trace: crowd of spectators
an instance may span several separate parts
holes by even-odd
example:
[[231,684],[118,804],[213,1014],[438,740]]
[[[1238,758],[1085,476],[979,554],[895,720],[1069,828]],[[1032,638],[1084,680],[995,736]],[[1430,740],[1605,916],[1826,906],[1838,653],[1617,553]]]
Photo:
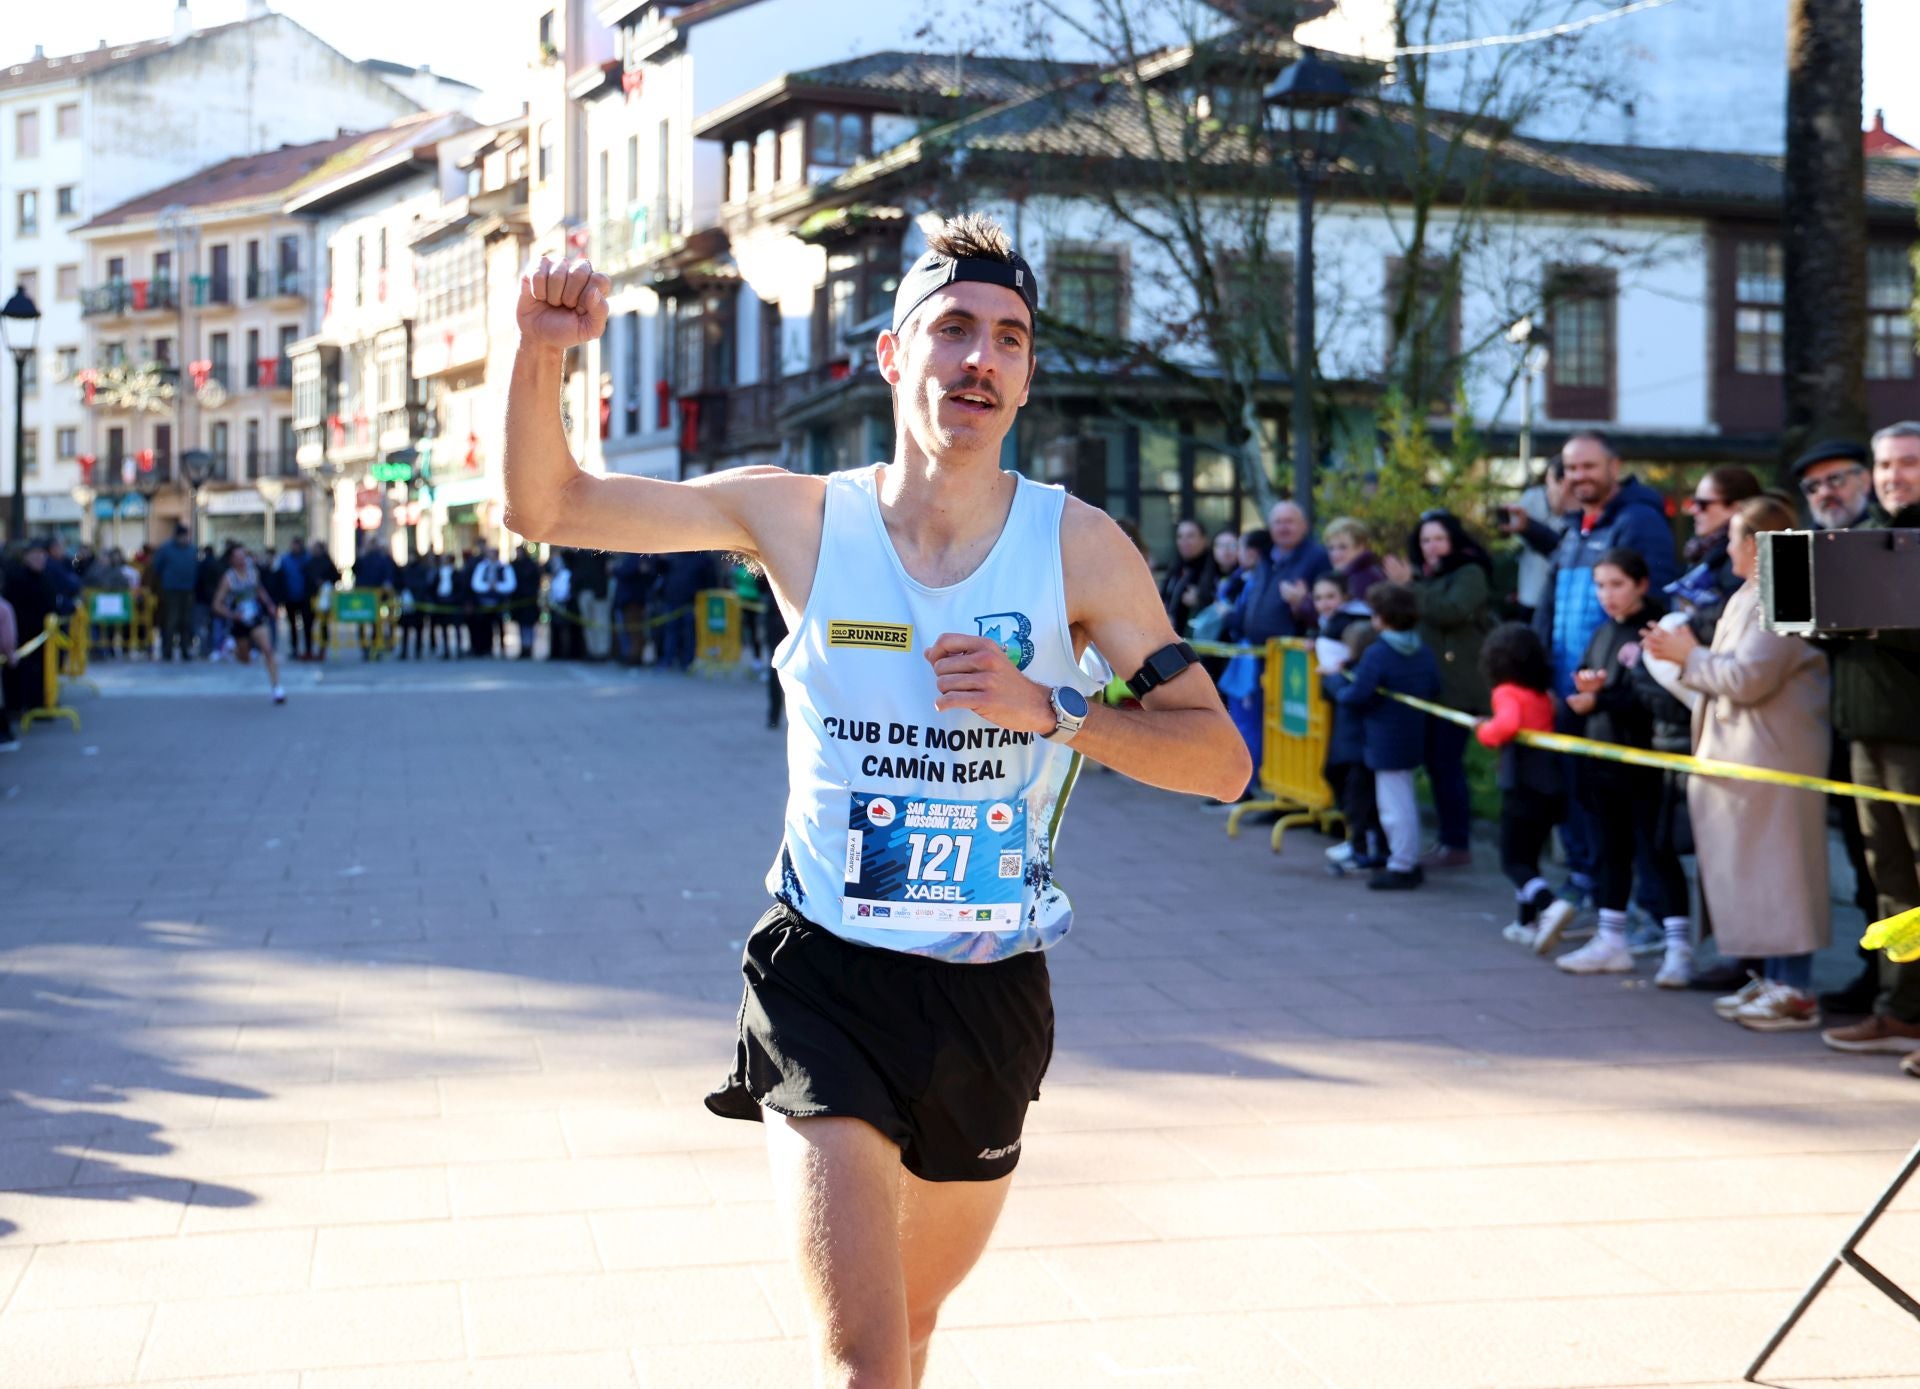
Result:
[[[1745,467],[1712,468],[1681,502],[1692,532],[1681,544],[1665,496],[1630,474],[1604,433],[1578,432],[1482,538],[1468,518],[1432,509],[1405,535],[1376,535],[1363,518],[1333,517],[1315,535],[1293,502],[1276,504],[1265,529],[1210,537],[1191,519],[1179,522],[1161,596],[1176,630],[1193,640],[1257,648],[1273,637],[1311,638],[1332,715],[1325,770],[1346,828],[1327,854],[1329,870],[1386,891],[1420,888],[1428,873],[1474,862],[1468,749],[1474,736],[1495,754],[1499,860],[1514,888],[1513,918],[1501,934],[1574,975],[1620,975],[1653,954],[1659,987],[1713,991],[1719,1015],[1757,1032],[1820,1028],[1835,1014],[1861,1018],[1821,1034],[1838,1051],[1900,1053],[1904,1070],[1920,1078],[1920,967],[1867,956],[1847,986],[1817,994],[1813,957],[1832,941],[1829,830],[1837,826],[1855,877],[1856,903],[1870,921],[1920,906],[1920,811],[1905,805],[1679,772],[1619,758],[1546,751],[1515,739],[1521,729],[1571,734],[1621,749],[1679,753],[1920,795],[1920,633],[1883,631],[1802,640],[1765,627],[1758,580],[1759,537],[1773,530],[1920,526],[1920,422],[1882,428],[1867,445],[1837,440],[1809,450],[1791,466],[1792,490],[1770,490]],[[1227,659],[1210,647],[1209,666],[1259,768],[1265,698],[1254,658]],[[1415,785],[1424,770],[1435,832],[1422,849]],[[1468,718],[1437,718],[1392,696],[1424,698]],[[1555,838],[1565,877],[1555,888],[1543,874]]]

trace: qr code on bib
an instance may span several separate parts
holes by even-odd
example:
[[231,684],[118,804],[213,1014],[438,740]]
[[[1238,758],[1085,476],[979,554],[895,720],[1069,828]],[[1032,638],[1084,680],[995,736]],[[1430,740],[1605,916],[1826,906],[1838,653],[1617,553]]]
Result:
[[1000,852],[999,859],[998,878],[1005,880],[1019,879],[1022,875],[1022,854],[1017,851]]

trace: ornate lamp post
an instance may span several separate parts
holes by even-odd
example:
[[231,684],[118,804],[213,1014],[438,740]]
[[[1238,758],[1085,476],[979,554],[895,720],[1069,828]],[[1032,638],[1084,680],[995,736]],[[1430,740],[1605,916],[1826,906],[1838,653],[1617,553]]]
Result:
[[199,542],[198,491],[212,478],[217,462],[212,452],[202,449],[189,449],[180,456],[182,474],[188,485],[189,493],[189,517],[193,542],[197,549]]
[[26,529],[26,511],[24,487],[25,450],[24,397],[26,366],[35,351],[40,311],[21,286],[0,310],[0,335],[15,358],[15,407],[12,492],[9,512],[8,537],[16,541],[24,537]]
[[1264,90],[1264,101],[1282,117],[1297,193],[1297,238],[1291,420],[1295,501],[1312,525],[1314,518],[1313,488],[1315,465],[1312,411],[1315,330],[1313,208],[1315,185],[1337,153],[1340,109],[1353,96],[1353,87],[1341,69],[1305,51],[1300,58],[1286,69]]

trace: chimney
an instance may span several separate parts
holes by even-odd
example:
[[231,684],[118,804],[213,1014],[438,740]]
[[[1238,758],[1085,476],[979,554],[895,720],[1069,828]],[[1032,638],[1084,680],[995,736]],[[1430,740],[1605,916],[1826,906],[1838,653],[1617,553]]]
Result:
[[187,0],[178,0],[174,14],[171,41],[177,43],[190,37],[194,31],[194,26]]
[[[1886,132],[1884,109],[1875,109],[1872,132],[1882,134]],[[38,56],[38,49],[35,54]]]
[[45,58],[45,53],[44,46],[40,44],[35,44],[33,54],[33,61],[43,61]]
[[246,17],[249,21],[266,17],[271,13],[267,0],[248,0],[246,12]]

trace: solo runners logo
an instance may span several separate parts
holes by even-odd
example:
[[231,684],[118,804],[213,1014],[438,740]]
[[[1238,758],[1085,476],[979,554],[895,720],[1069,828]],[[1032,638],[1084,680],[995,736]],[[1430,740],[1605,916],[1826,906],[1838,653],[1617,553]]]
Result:
[[829,646],[859,648],[904,653],[912,650],[912,625],[831,619],[829,623]]
[[876,797],[867,804],[866,811],[867,819],[877,827],[884,828],[892,824],[896,817],[896,808],[890,800],[884,797]]
[[1016,612],[1000,612],[975,617],[978,633],[996,642],[1018,670],[1024,670],[1030,665],[1035,655],[1031,623],[1026,615]]

